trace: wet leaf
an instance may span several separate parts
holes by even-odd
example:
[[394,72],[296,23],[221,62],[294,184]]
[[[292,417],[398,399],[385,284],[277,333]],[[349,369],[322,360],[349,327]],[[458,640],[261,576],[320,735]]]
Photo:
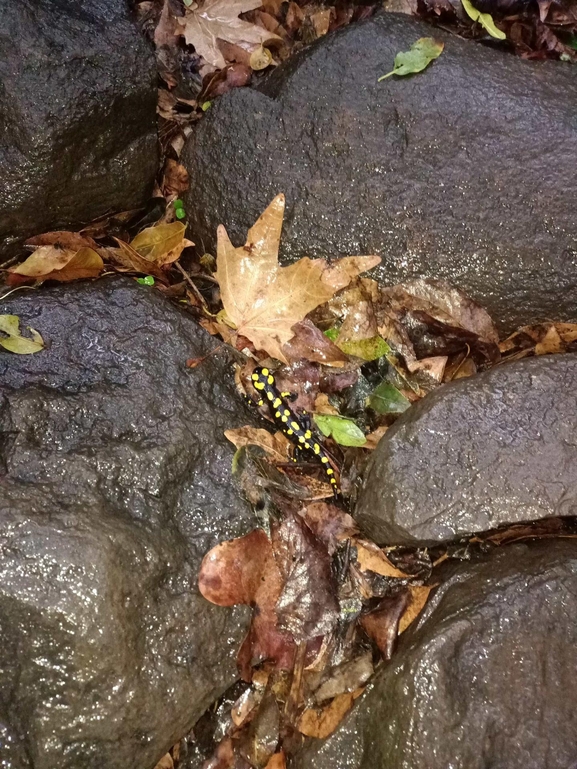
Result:
[[370,651],[351,660],[341,663],[328,671],[327,678],[314,693],[315,703],[320,704],[344,693],[352,693],[365,685],[373,673],[372,653]]
[[398,578],[402,578],[406,579],[410,576],[393,565],[382,550],[375,544],[367,540],[356,539],[352,541],[357,550],[357,561],[362,571],[371,571],[386,577]]
[[279,752],[281,753],[276,753],[271,757],[266,766],[265,769],[286,769],[286,758],[284,752]]
[[266,765],[275,752],[279,741],[280,719],[279,705],[272,691],[268,690],[265,694],[255,716],[250,722],[246,731],[241,736],[238,742],[238,750],[241,756],[247,760],[251,766],[262,767]]
[[223,226],[218,227],[217,260],[216,277],[220,286],[223,305],[228,317],[239,333],[252,341],[257,348],[286,363],[282,348],[294,335],[293,326],[300,321],[312,310],[329,299],[361,272],[371,268],[380,262],[380,257],[345,257],[330,264],[321,259],[310,260],[307,256],[287,267],[279,267],[278,254],[285,202],[282,194],[277,196],[249,231],[245,247],[234,248]]
[[371,450],[374,450],[377,446],[380,440],[388,429],[388,425],[382,425],[377,428],[366,436],[366,442],[363,448]]
[[264,449],[266,453],[278,462],[285,462],[290,458],[291,444],[287,437],[278,430],[274,435],[264,429],[247,426],[241,428],[226,430],[224,434],[226,438],[234,444],[237,449],[247,445],[254,445],[259,446]]
[[26,245],[30,245],[38,247],[43,246],[54,245],[61,249],[67,249],[75,252],[85,247],[96,249],[98,244],[91,237],[78,232],[60,231],[53,231],[29,238],[26,242]]
[[378,385],[370,396],[367,404],[376,412],[382,414],[399,414],[404,412],[410,407],[411,403],[395,386],[385,381]]
[[410,594],[408,589],[404,589],[394,596],[388,596],[382,599],[374,610],[360,617],[359,622],[369,637],[375,643],[385,660],[389,660],[392,656],[399,630],[399,622],[401,617],[405,612],[410,600]]
[[155,766],[154,769],[174,769],[174,762],[172,757],[170,753],[166,753]]
[[271,543],[265,533],[259,528],[242,537],[224,542],[211,549],[204,557],[199,572],[198,583],[201,594],[210,602],[222,606],[232,606],[238,604],[252,605],[255,601],[258,589],[260,588],[266,564],[272,557]]
[[194,244],[183,237],[187,226],[180,221],[167,224],[162,224],[144,229],[132,241],[130,245],[141,257],[160,266],[174,262],[178,259],[183,249]]
[[179,19],[182,34],[188,45],[193,45],[197,53],[208,63],[219,70],[227,65],[218,45],[218,39],[234,44],[259,46],[271,40],[280,38],[271,32],[239,18],[239,14],[261,7],[262,0],[205,0],[196,8],[186,10],[184,17]]
[[159,266],[141,256],[131,245],[115,237],[114,239],[118,245],[118,249],[110,248],[106,249],[107,255],[111,261],[121,265],[129,270],[147,275],[149,273],[158,280],[163,283],[167,283],[167,278],[163,273]]
[[399,53],[395,56],[394,65],[394,69],[390,72],[378,78],[379,82],[393,75],[403,76],[420,72],[426,68],[431,62],[440,56],[444,48],[444,43],[437,41],[432,38],[420,38],[411,47],[409,51]]
[[461,0],[464,9],[471,19],[481,24],[486,31],[494,38],[502,40],[506,39],[506,35],[503,31],[496,27],[492,17],[489,13],[482,13],[475,8],[469,0]]
[[32,328],[28,328],[31,335],[32,339],[22,336],[20,332],[20,318],[15,315],[0,315],[0,332],[8,336],[0,336],[0,346],[9,351],[16,354],[32,354],[41,351],[44,347],[44,342],[40,334]]
[[251,53],[249,61],[250,66],[253,70],[258,71],[266,68],[273,62],[273,58],[269,49],[261,46]]
[[428,599],[429,593],[436,586],[421,586],[409,585],[409,603],[399,622],[399,634],[403,633],[409,626],[416,619],[423,609]]
[[284,585],[276,606],[279,628],[287,630],[297,642],[304,641],[330,633],[336,625],[339,613],[335,581],[332,573],[330,558],[325,548],[308,528],[300,517],[289,514],[272,537],[275,558],[283,579]]
[[310,320],[306,319],[295,324],[292,329],[295,335],[283,347],[283,353],[289,362],[303,359],[324,364],[328,366],[341,367],[348,361],[347,355],[313,324]]
[[328,437],[332,437],[335,442],[344,446],[363,446],[366,442],[366,438],[363,432],[353,420],[341,416],[337,416],[321,414],[314,414],[314,420],[321,432]]
[[329,554],[332,555],[341,541],[358,533],[357,525],[352,517],[333,504],[321,501],[309,503],[301,514],[314,535],[324,544]]
[[323,708],[313,708],[305,710],[301,716],[298,723],[298,730],[304,735],[320,739],[325,739],[332,734],[352,707],[354,703],[354,695],[351,693],[344,693],[333,700]]
[[341,342],[337,340],[337,346],[348,355],[353,355],[366,361],[370,361],[378,359],[391,352],[391,348],[381,336],[377,335],[367,339],[363,339],[346,341]]

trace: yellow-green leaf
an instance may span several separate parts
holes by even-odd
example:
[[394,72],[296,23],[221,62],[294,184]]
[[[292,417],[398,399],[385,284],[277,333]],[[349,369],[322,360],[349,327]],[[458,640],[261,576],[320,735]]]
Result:
[[175,222],[168,224],[161,224],[157,226],[146,228],[135,237],[130,244],[132,248],[138,252],[141,256],[150,261],[157,262],[166,254],[179,246],[183,241],[186,225],[181,222]]
[[14,315],[0,315],[0,332],[8,336],[0,336],[0,346],[9,351],[18,354],[30,354],[38,352],[44,348],[44,342],[40,334],[32,328],[28,329],[32,335],[32,339],[24,337],[20,334],[20,320],[18,316]]
[[469,0],[461,0],[464,9],[471,19],[480,23],[489,34],[495,38],[502,40],[506,39],[506,35],[503,31],[496,27],[492,17],[489,13],[483,13],[476,9]]
[[340,416],[320,414],[314,414],[314,421],[322,433],[327,437],[331,436],[338,444],[346,446],[363,446],[366,442],[366,438],[364,433],[353,420]]
[[371,361],[376,360],[391,352],[391,348],[381,336],[377,335],[366,339],[342,341],[341,343],[337,338],[336,344],[345,354],[355,356],[367,361]]
[[395,56],[394,65],[394,69],[390,72],[378,78],[379,82],[393,75],[403,76],[420,72],[426,68],[431,62],[440,56],[444,48],[444,43],[431,38],[419,38],[411,47],[409,51],[404,52],[400,52]]

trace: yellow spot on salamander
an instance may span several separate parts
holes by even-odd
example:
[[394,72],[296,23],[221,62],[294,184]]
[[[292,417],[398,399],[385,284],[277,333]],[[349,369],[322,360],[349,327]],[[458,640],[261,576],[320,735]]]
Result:
[[274,379],[272,375],[269,375],[267,379],[267,381],[269,385],[273,385],[274,383]]
[[306,449],[310,449],[311,447],[309,443],[307,442],[306,441],[304,445]]
[[329,476],[330,475],[334,474],[334,470],[331,468],[327,468],[326,472]]
[[298,423],[296,422],[291,422],[291,428],[295,431],[299,431],[300,429],[300,427]]
[[290,416],[290,411],[288,409],[284,409],[284,415],[288,417]]
[[305,440],[304,436],[300,435],[299,438],[299,442],[304,443],[305,441]]
[[263,368],[261,372],[263,376],[267,377],[269,374],[269,370],[267,368]]
[[287,435],[293,435],[294,433],[294,431],[293,430],[289,428],[286,432],[287,432]]
[[313,449],[315,454],[319,454],[320,452],[320,448],[319,444],[314,444]]
[[274,395],[271,391],[267,392],[267,398],[272,401],[274,399]]
[[253,373],[251,378],[252,378],[253,381],[258,381],[259,379],[259,378],[258,374],[254,373]]
[[288,417],[285,415],[284,414],[281,418],[282,423],[283,422],[287,422],[288,421]]
[[281,406],[282,402],[280,398],[277,397],[273,402],[272,404],[273,408],[277,409]]
[[328,463],[329,461],[327,457],[326,456],[322,456],[324,457],[321,457],[321,462],[324,463]]
[[305,433],[305,438],[310,439],[312,436],[312,434],[310,430],[307,430]]
[[263,406],[264,404],[264,400],[262,399],[260,399],[257,403],[258,406]]
[[336,485],[336,483],[337,483],[335,478],[330,478],[330,480],[331,484]]
[[288,391],[284,391],[280,393],[281,397],[285,398],[291,395],[292,394]]
[[281,417],[281,414],[278,410],[275,414],[276,419]]
[[265,386],[264,383],[260,382],[256,382],[255,381],[254,386],[257,390],[263,390]]

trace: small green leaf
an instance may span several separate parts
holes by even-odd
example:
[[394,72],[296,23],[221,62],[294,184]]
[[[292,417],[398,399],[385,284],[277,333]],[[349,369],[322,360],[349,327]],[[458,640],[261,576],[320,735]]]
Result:
[[506,39],[506,34],[496,26],[491,15],[487,13],[482,13],[473,6],[470,0],[461,0],[464,9],[470,18],[474,21],[478,21],[489,34],[495,38],[502,40]]
[[206,112],[210,107],[212,102],[210,101],[206,101],[201,104],[201,108],[203,112]]
[[379,82],[393,75],[397,75],[402,76],[419,72],[423,70],[434,60],[439,57],[444,48],[444,43],[431,38],[420,38],[413,44],[408,52],[400,52],[395,56],[394,65],[394,69],[390,72],[378,78]]
[[376,360],[391,352],[391,348],[389,346],[381,336],[377,335],[368,339],[347,341],[342,343],[337,342],[338,347],[344,352],[349,355],[353,355],[366,361],[371,361]]
[[376,412],[382,414],[398,414],[403,412],[409,408],[411,403],[395,386],[388,382],[384,381],[379,384],[368,398],[368,405]]
[[346,446],[363,446],[366,442],[366,438],[363,432],[354,421],[340,416],[332,415],[316,414],[313,419],[321,432],[327,437],[331,436],[338,444]]
[[339,334],[339,329],[335,327],[328,329],[324,332],[325,336],[329,338],[330,341],[335,342]]
[[177,219],[184,219],[186,216],[186,212],[181,208],[177,209],[175,209],[175,215]]
[[183,0],[183,2],[186,7],[190,7],[193,4],[194,0]]
[[155,284],[155,280],[153,276],[149,275],[148,276],[136,279],[137,283],[141,285],[152,286]]
[[568,46],[575,50],[577,50],[577,35],[571,35],[568,40],[567,43]]
[[184,204],[182,200],[180,199],[175,199],[173,203],[175,210],[182,209],[184,208]]
[[0,315],[0,331],[8,336],[0,336],[0,346],[9,351],[18,354],[32,354],[41,351],[44,347],[44,342],[40,334],[32,328],[27,328],[33,339],[21,336],[19,327],[20,321],[19,317],[14,315]]

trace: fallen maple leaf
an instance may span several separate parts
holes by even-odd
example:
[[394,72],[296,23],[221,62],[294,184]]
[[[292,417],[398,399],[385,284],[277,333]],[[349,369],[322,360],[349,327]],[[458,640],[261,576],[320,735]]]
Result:
[[303,258],[287,267],[279,267],[278,255],[285,203],[284,195],[279,193],[249,231],[245,246],[234,248],[223,225],[219,226],[217,236],[217,270],[215,275],[220,287],[223,304],[228,320],[234,324],[238,333],[248,338],[257,348],[286,363],[287,359],[281,347],[294,336],[293,327],[315,308],[327,301],[361,272],[368,270],[380,263],[381,259],[377,256],[344,257],[331,264],[322,259]]
[[238,18],[239,14],[261,7],[262,0],[205,0],[200,7],[187,10],[184,17],[178,20],[187,44],[193,45],[197,53],[204,58],[207,63],[219,69],[226,67],[226,61],[218,46],[218,39],[245,47],[259,46],[273,39],[280,40],[279,36],[267,30]]

